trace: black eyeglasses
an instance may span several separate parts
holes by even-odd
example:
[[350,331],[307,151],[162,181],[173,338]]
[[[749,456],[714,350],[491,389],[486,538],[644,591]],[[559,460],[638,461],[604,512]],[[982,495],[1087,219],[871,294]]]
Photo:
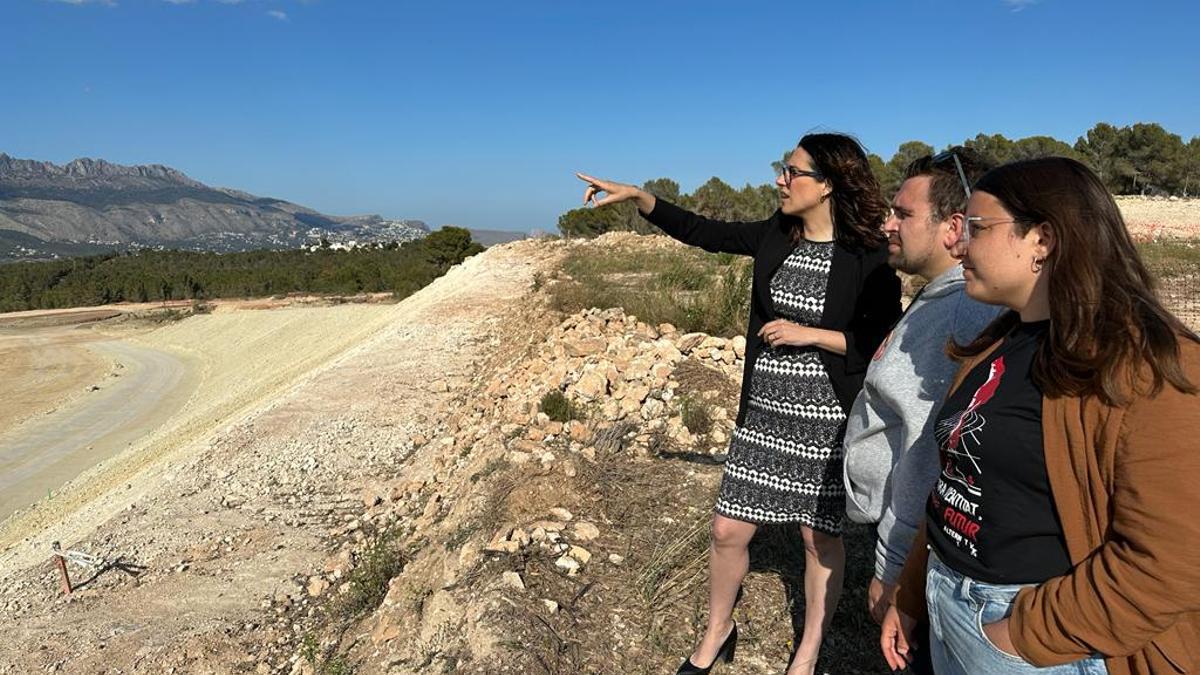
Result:
[[954,151],[947,150],[937,154],[931,158],[931,164],[936,165],[949,159],[952,159],[963,188],[966,198],[969,200],[971,193],[970,185],[966,177],[961,162]]
[[783,178],[785,185],[789,187],[794,179],[805,176],[811,177],[817,181],[824,181],[824,176],[820,172],[805,170],[799,168],[791,165],[784,165],[777,170],[777,175]]

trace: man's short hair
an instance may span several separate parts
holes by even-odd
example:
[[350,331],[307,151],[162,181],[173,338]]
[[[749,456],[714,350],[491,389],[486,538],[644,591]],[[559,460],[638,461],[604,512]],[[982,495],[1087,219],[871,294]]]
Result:
[[978,153],[968,147],[960,146],[952,146],[945,151],[936,155],[926,155],[911,162],[905,170],[904,180],[919,176],[930,176],[929,198],[931,206],[931,222],[939,222],[947,219],[955,213],[965,213],[967,198],[953,158],[950,153],[957,157],[967,180],[968,184],[973,186],[976,181],[993,166]]

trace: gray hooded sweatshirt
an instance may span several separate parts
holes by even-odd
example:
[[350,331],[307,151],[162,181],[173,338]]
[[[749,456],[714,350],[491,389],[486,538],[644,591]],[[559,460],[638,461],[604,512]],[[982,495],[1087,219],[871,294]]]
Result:
[[977,302],[966,296],[961,266],[956,265],[927,284],[874,355],[866,373],[864,384],[849,413],[845,438],[844,478],[849,518],[859,523],[878,522],[875,576],[886,583],[896,583],[924,513],[924,508],[939,471],[938,450],[933,431],[936,413],[946,394],[958,366],[944,354],[945,343],[952,337],[961,345],[972,341],[1003,309]]

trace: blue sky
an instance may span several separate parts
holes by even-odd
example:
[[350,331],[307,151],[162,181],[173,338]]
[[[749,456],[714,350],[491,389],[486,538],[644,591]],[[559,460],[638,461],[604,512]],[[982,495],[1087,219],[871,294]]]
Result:
[[394,0],[2,0],[0,15],[0,150],[14,156],[64,162],[83,155],[123,163],[165,163],[209,184],[282,198],[335,214],[371,213],[480,228],[553,230],[558,216],[582,197],[575,169],[632,183],[668,175],[688,192],[715,174],[736,186],[770,181],[770,163],[809,129],[849,131],[886,160],[904,140],[920,139],[939,147],[984,132],[1016,137],[1045,133],[1072,142],[1095,123],[1158,122],[1187,139],[1200,134],[1200,3],[1085,0],[883,0],[744,2],[705,0],[658,2],[409,2]]

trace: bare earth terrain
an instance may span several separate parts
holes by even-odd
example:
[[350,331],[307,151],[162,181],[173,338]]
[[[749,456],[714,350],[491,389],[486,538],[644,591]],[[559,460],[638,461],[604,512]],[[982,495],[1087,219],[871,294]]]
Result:
[[1119,196],[1116,200],[1134,238],[1145,238],[1200,239],[1200,199],[1193,198],[1172,200],[1165,198],[1156,198],[1133,196]]
[[[535,273],[547,267],[551,255],[520,244],[476,256],[399,305],[343,305],[335,307],[222,312],[197,316],[148,332],[130,329],[130,342],[197,361],[200,381],[190,400],[167,423],[123,453],[85,473],[55,497],[6,521],[0,533],[0,580],[4,609],[0,623],[0,672],[161,672],[176,660],[182,672],[228,672],[245,654],[218,656],[228,630],[262,622],[261,601],[290,586],[292,577],[321,567],[329,528],[340,524],[344,506],[355,501],[363,480],[376,475],[396,476],[413,449],[413,438],[437,423],[436,412],[457,378],[461,380],[523,327],[502,326],[505,317],[515,315]],[[146,568],[133,585],[117,569],[103,573],[67,601],[59,596],[55,572],[47,562],[52,540],[70,547]]]
[[[703,621],[706,525],[735,408],[745,342],[679,332],[668,324],[650,325],[617,309],[564,316],[549,310],[546,290],[562,280],[561,257],[589,246],[675,246],[661,239],[609,234],[594,242],[525,241],[489,249],[398,304],[297,305],[267,301],[220,304],[214,312],[164,324],[104,321],[89,328],[64,327],[60,318],[26,314],[38,327],[0,322],[0,376],[29,384],[27,397],[0,390],[0,439],[33,439],[41,422],[81,416],[117,424],[81,463],[101,460],[52,495],[0,522],[0,673],[469,673],[670,672],[693,643]],[[776,673],[785,665],[802,598],[795,537],[768,532],[751,547],[751,571],[736,619],[746,632],[735,672]],[[886,672],[875,650],[876,630],[862,611],[872,536],[869,528],[849,529],[848,588],[826,647],[841,658],[833,672]],[[1121,201],[1138,236],[1196,236],[1198,202]],[[80,589],[62,597],[49,552],[53,541],[104,559],[98,568],[71,567]],[[557,392],[571,402],[578,417],[562,424],[539,412],[544,395]],[[164,406],[141,405],[121,381],[160,387]],[[710,411],[709,429],[694,432],[683,423],[684,402]],[[119,418],[121,409],[154,413],[141,421]],[[392,559],[378,542],[393,542],[400,553]],[[0,452],[0,481],[12,469]]]
[[86,395],[74,398],[60,407],[0,432],[0,520],[17,509],[26,507],[73,478],[82,471],[132,445],[172,416],[188,398],[195,386],[195,373],[189,371],[181,358],[170,353],[110,339],[89,343],[88,351],[112,364],[102,379],[89,372],[97,381],[88,387]]
[[[0,319],[0,380],[12,384],[0,390],[0,434],[11,429],[24,420],[48,413],[82,393],[87,386],[101,381],[108,367],[103,358],[83,346],[95,338],[88,332],[77,330],[75,324],[64,327],[36,323],[31,318],[20,321]],[[103,317],[111,316],[111,312],[98,312]]]

